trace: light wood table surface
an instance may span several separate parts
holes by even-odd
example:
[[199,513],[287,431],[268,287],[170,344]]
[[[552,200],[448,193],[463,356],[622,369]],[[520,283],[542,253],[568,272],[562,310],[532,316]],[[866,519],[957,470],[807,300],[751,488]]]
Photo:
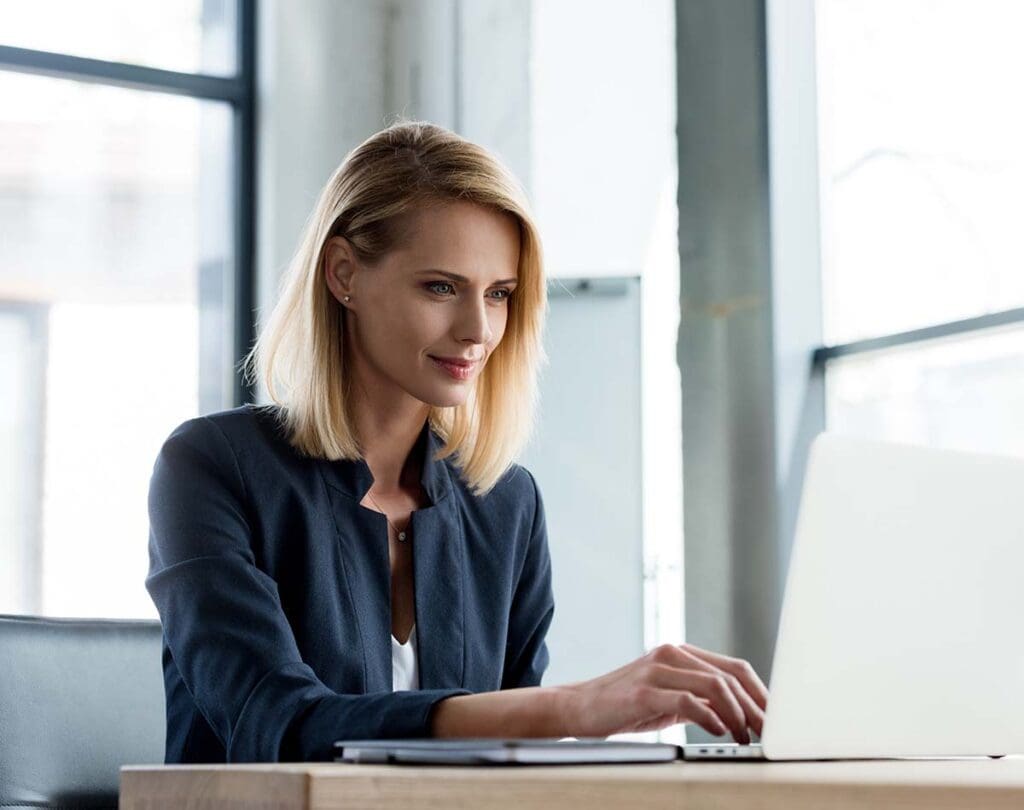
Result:
[[608,808],[748,808],[752,810],[823,808],[1009,808],[1024,810],[1024,757],[1009,757],[999,760],[891,760],[828,762],[684,762],[620,765],[546,766],[447,766],[335,764],[326,763],[259,765],[128,766],[121,770],[120,810],[251,808],[255,810],[349,810],[438,808],[566,808],[570,810],[604,810]]

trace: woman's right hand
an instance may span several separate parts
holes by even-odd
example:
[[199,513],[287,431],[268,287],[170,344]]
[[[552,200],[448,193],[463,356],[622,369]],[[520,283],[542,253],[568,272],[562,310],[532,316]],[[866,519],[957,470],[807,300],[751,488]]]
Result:
[[612,734],[656,730],[678,723],[694,722],[715,736],[731,732],[737,743],[750,743],[748,728],[761,735],[768,694],[766,687],[747,661],[710,652],[689,644],[662,644],[638,659],[605,675],[561,687],[569,691],[563,726],[575,737],[604,737]]

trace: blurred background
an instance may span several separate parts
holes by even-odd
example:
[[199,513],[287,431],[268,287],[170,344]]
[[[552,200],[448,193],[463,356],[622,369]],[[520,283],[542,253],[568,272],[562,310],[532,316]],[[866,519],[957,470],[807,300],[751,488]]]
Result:
[[[1024,107],[1019,103],[1024,5],[1016,0],[533,0],[0,0],[0,613],[156,618],[145,588],[148,482],[160,443],[184,419],[260,399],[237,373],[323,183],[352,147],[399,117],[433,120],[492,150],[521,178],[535,209],[545,246],[551,304],[539,431],[522,462],[535,471],[547,505],[556,602],[547,685],[592,677],[624,664],[661,642],[687,642],[749,659],[767,681],[809,442],[822,430],[968,450],[1024,455],[1024,149]],[[636,738],[683,741],[680,726]]]

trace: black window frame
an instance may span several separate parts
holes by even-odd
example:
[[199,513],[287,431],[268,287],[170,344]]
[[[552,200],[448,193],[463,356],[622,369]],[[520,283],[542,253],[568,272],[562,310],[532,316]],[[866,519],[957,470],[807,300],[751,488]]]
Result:
[[1019,307],[959,320],[946,322],[897,333],[893,333],[846,343],[822,346],[816,349],[813,354],[813,367],[817,370],[825,370],[829,361],[837,358],[918,344],[946,337],[980,335],[986,330],[1007,326],[1024,326],[1024,307]]
[[181,72],[39,50],[0,45],[0,70],[19,72],[145,91],[168,93],[198,99],[224,102],[230,105],[233,118],[231,185],[234,199],[232,233],[234,261],[232,329],[233,333],[233,404],[237,406],[253,400],[255,392],[246,382],[239,365],[251,347],[255,336],[255,243],[256,191],[255,172],[256,150],[256,0],[235,0],[237,17],[236,40],[237,65],[235,75],[227,77]]

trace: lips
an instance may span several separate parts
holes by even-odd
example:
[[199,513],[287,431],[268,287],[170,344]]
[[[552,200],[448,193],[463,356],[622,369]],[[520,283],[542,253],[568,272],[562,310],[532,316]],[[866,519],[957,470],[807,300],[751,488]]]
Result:
[[470,367],[479,360],[451,357],[429,356],[433,359],[448,364],[466,368]]
[[473,361],[462,358],[442,358],[430,356],[435,365],[450,377],[462,381],[467,381],[472,377],[475,367],[479,361]]

